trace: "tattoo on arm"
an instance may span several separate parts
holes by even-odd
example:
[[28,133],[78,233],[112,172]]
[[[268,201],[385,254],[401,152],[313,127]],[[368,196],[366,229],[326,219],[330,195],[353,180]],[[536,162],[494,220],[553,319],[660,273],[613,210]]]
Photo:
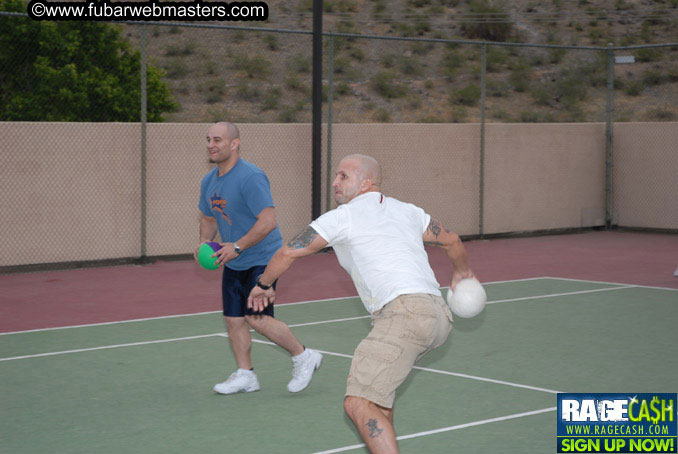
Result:
[[306,228],[295,237],[287,243],[287,246],[293,249],[302,249],[310,245],[318,235],[316,231],[310,226]]
[[435,246],[440,247],[444,246],[443,243],[435,241],[425,241],[424,244],[427,245]]
[[450,233],[450,230],[446,229],[442,224],[442,223],[432,218],[427,229],[437,238],[444,229],[447,233]]
[[374,418],[372,418],[368,420],[367,424],[366,424],[369,430],[369,434],[370,438],[375,438],[379,436],[383,431],[383,429],[378,427],[377,420]]
[[[442,225],[442,223],[432,218],[427,229],[427,231],[434,235],[436,240],[444,229],[447,233],[451,232]],[[424,244],[429,245],[441,247],[445,245],[439,241],[425,241]]]

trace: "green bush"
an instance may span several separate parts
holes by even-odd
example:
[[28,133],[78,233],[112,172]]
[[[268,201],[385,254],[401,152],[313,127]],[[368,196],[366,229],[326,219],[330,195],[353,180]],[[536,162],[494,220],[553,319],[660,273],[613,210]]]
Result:
[[416,33],[414,27],[406,23],[397,22],[393,24],[393,28],[396,34],[400,36],[407,37],[413,37]]
[[[489,0],[470,0],[468,5],[470,14],[485,15],[476,20],[462,23],[461,28],[462,33],[468,38],[473,39],[478,39],[490,41],[505,42],[511,37],[512,31],[512,23],[508,14]],[[507,21],[500,21],[504,16]]]
[[173,79],[180,79],[186,76],[190,72],[188,67],[183,61],[179,60],[172,60],[167,63],[166,69],[166,73],[168,78]]
[[262,104],[262,111],[277,109],[279,105],[280,99],[282,95],[280,88],[271,88],[266,94],[263,99]]
[[[0,117],[0,121],[123,122],[138,122],[140,118],[140,53],[123,37],[120,26],[99,22],[75,21],[36,21],[19,17],[0,16]],[[164,71],[149,63],[147,73],[147,119],[151,122],[164,121],[163,113],[177,110],[178,106],[174,101],[163,78]],[[20,0],[0,0],[0,10],[26,13],[26,3]]]
[[562,48],[551,48],[549,51],[549,63],[553,64],[557,64],[561,63],[567,52],[567,50]]
[[486,70],[489,72],[497,72],[501,69],[501,65],[507,64],[508,57],[506,53],[503,49],[496,46],[488,46],[486,54]]
[[382,54],[380,58],[380,62],[383,67],[389,69],[394,67],[397,61],[398,57],[398,55],[391,53],[385,53],[387,54]]
[[460,106],[453,106],[453,107],[450,112],[450,121],[453,123],[461,123],[466,119],[467,113],[466,109],[464,106],[458,105]]
[[458,53],[452,50],[446,50],[441,61],[440,66],[441,71],[442,75],[451,78],[455,76],[458,69],[463,66],[463,57]]
[[653,86],[659,85],[664,83],[665,78],[660,71],[654,70],[649,70],[644,73],[643,77],[643,81],[646,85]]
[[556,83],[555,90],[557,96],[562,104],[569,109],[573,109],[578,105],[579,101],[586,99],[587,91],[587,82],[586,77],[582,77],[582,72],[578,67],[564,72],[561,74]]
[[481,95],[481,89],[479,85],[470,84],[465,87],[461,89],[457,90],[453,90],[450,94],[450,102],[453,104],[460,104],[466,106],[475,106],[480,99]]
[[242,81],[236,88],[236,96],[242,100],[252,102],[257,101],[261,98],[261,93],[260,89],[256,86],[250,85]]
[[627,95],[632,96],[639,96],[643,91],[645,87],[644,83],[640,81],[630,81],[626,86],[625,90],[624,90]]
[[340,13],[357,12],[357,2],[354,0],[339,0],[335,1],[331,0],[325,0],[323,3],[323,10],[328,13]]
[[292,75],[284,80],[285,86],[291,90],[300,92],[304,93],[308,93],[309,90],[307,85],[305,85],[296,75]]
[[376,121],[381,122],[390,122],[391,120],[391,115],[389,111],[385,109],[381,108],[379,109],[378,109],[374,112],[373,117]]
[[502,82],[498,82],[488,81],[486,84],[486,92],[488,96],[495,97],[504,97],[508,95],[510,88],[508,84]]
[[547,86],[543,84],[539,84],[533,88],[530,92],[536,104],[542,106],[549,106],[551,102],[553,97],[551,91]]
[[354,59],[360,62],[364,61],[366,57],[365,58],[365,54],[363,50],[357,47],[354,47],[349,53],[350,56]]
[[186,56],[190,55],[194,53],[197,47],[194,41],[187,41],[183,43],[175,45],[170,45],[166,50],[166,56]]
[[406,91],[405,87],[397,83],[395,74],[389,71],[380,71],[372,78],[371,83],[372,88],[384,98],[389,99],[402,97],[405,95]]
[[410,45],[410,49],[413,54],[422,56],[427,55],[430,51],[434,49],[434,44],[429,42],[415,42]]
[[430,31],[431,30],[430,25],[427,19],[427,16],[421,15],[417,15],[413,17],[415,21],[414,26],[414,30],[415,34],[421,36]]
[[292,57],[291,62],[291,66],[293,71],[299,73],[310,73],[312,68],[312,62],[311,57],[301,54],[297,54]]
[[512,71],[509,77],[509,82],[513,88],[517,92],[525,92],[529,88],[531,72],[530,68],[526,65],[522,65],[513,70]]
[[418,123],[443,123],[443,120],[438,117],[434,115],[429,115],[420,118],[415,121]]
[[540,114],[539,112],[531,111],[524,111],[519,114],[519,118],[520,122],[527,123],[534,123],[553,122],[555,121],[554,117],[550,114]]
[[647,112],[647,119],[655,121],[673,121],[677,119],[676,114],[671,110],[667,108],[656,108]]
[[301,101],[295,104],[291,105],[286,105],[281,111],[278,116],[278,120],[283,123],[292,123],[297,121],[297,115],[302,109],[303,111],[304,103]]
[[263,80],[267,79],[271,72],[271,62],[264,57],[257,55],[250,57],[246,55],[239,55],[234,58],[235,68],[244,71],[248,78]]
[[334,91],[336,96],[343,96],[347,95],[351,93],[351,89],[348,83],[344,82],[339,82],[336,86]]
[[267,33],[264,37],[264,42],[269,50],[274,51],[280,50],[280,46],[277,39],[275,35],[271,33]]
[[662,56],[661,50],[654,48],[645,48],[636,50],[636,59],[640,62],[653,62],[661,60]]
[[400,72],[407,76],[419,75],[423,75],[423,68],[421,62],[415,57],[409,57],[404,55],[398,57],[397,61]]

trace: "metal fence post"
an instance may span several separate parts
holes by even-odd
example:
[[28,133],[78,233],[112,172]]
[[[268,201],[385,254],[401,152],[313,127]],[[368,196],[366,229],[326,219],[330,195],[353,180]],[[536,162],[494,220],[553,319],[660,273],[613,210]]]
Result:
[[332,133],[333,111],[333,93],[334,55],[334,36],[330,32],[329,36],[328,47],[328,109],[327,132],[327,144],[326,167],[326,201],[325,210],[329,212],[331,204],[332,158]]
[[487,44],[483,43],[481,47],[481,95],[480,118],[480,157],[479,188],[479,235],[482,236],[484,227],[484,181],[485,147],[485,118],[486,96],[486,54]]
[[612,196],[612,170],[613,166],[612,159],[613,122],[612,118],[613,110],[614,86],[614,51],[613,44],[609,42],[607,53],[607,94],[606,105],[605,158],[605,208],[606,212],[605,222],[606,228],[610,228],[612,224],[611,200]]
[[141,132],[141,197],[141,207],[140,256],[141,260],[145,262],[147,255],[147,225],[147,212],[146,208],[147,200],[147,178],[146,174],[147,166],[146,130],[147,116],[147,27],[141,24],[141,75],[140,80],[141,100],[140,112]]

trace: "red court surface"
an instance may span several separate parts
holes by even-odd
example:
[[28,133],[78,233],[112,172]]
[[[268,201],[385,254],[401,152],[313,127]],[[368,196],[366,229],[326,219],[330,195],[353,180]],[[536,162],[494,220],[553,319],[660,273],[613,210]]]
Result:
[[[0,332],[9,332],[212,311],[220,310],[220,271],[205,271],[191,261],[159,261],[148,265],[112,267],[2,275],[0,279]],[[466,241],[471,267],[482,282],[500,281],[536,277],[555,277],[661,287],[678,289],[678,279],[672,275],[678,264],[678,235],[609,231],[591,231],[575,234],[521,238]],[[277,304],[357,295],[351,279],[339,266],[333,252],[297,260],[279,282]],[[428,248],[430,260],[442,287],[449,285],[451,266],[442,249]]]

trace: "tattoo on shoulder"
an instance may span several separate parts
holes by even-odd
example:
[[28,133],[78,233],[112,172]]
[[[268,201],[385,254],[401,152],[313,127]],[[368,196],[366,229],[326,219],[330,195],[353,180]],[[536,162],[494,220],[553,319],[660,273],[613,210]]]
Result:
[[375,438],[379,436],[383,431],[383,429],[378,427],[378,424],[376,418],[372,418],[368,420],[367,424],[366,424],[369,430],[369,434],[370,438]]
[[287,244],[287,246],[293,249],[301,249],[306,247],[310,245],[318,235],[316,231],[312,227],[308,226],[291,240]]

